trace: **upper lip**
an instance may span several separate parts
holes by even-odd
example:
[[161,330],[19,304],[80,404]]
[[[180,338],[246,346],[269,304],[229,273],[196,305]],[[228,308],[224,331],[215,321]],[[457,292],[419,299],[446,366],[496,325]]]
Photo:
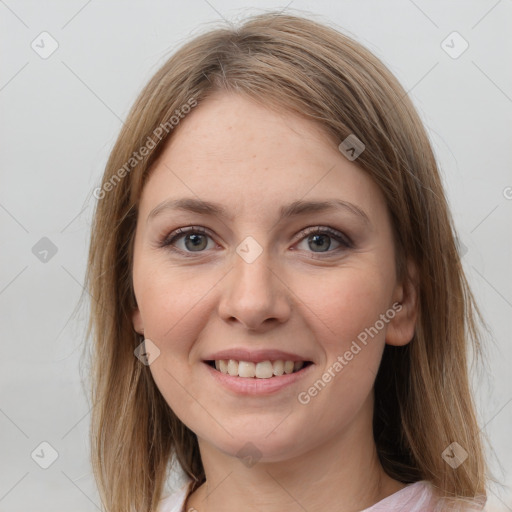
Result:
[[231,359],[241,361],[253,362],[255,363],[268,360],[273,361],[281,360],[286,361],[309,361],[311,360],[294,353],[273,349],[257,349],[235,348],[227,349],[213,353],[204,358],[205,361],[218,360],[227,360]]

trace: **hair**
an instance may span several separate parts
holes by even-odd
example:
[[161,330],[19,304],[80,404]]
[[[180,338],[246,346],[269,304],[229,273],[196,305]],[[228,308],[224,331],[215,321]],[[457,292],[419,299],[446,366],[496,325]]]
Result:
[[[224,91],[243,95],[275,110],[297,114],[319,125],[337,145],[352,133],[366,146],[355,163],[377,183],[386,201],[392,222],[398,278],[410,280],[406,263],[410,258],[417,266],[418,316],[413,340],[402,348],[386,345],[374,388],[374,437],[380,462],[388,475],[406,484],[427,479],[442,496],[462,500],[486,495],[485,464],[469,379],[469,348],[478,357],[482,351],[477,319],[482,318],[466,280],[457,249],[456,234],[434,154],[424,127],[408,95],[388,68],[364,46],[333,28],[304,17],[269,12],[248,18],[238,27],[220,27],[194,37],[169,58],[144,88],[130,111],[107,162],[93,220],[86,279],[87,292],[92,296],[87,338],[92,338],[90,379],[93,406],[90,433],[93,470],[104,507],[109,512],[157,510],[173,459],[193,481],[191,492],[206,480],[196,436],[171,410],[153,380],[149,368],[134,357],[134,350],[142,341],[132,326],[132,312],[136,305],[132,279],[133,246],[138,206],[145,180],[176,126],[176,112],[186,112],[185,105],[201,104],[211,93]],[[459,443],[470,456],[455,470],[442,459],[442,452],[453,442]]]

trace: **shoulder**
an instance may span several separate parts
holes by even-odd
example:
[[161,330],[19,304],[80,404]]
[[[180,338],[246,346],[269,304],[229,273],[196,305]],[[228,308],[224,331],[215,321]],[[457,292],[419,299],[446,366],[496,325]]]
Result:
[[[428,481],[423,480],[409,485],[372,506],[361,512],[395,512],[407,510],[409,512],[441,512],[448,509],[445,509],[446,504],[437,492],[434,486]],[[461,512],[475,512],[483,510],[483,504],[475,502],[471,504],[462,502],[459,508],[453,508],[452,504],[449,509],[454,512],[457,510]]]
[[158,507],[157,512],[182,512],[188,493],[190,482],[187,482],[180,488],[170,495],[162,499],[159,503]]
[[406,510],[409,512],[435,512],[435,496],[431,484],[426,481],[420,481],[408,485],[399,491],[391,495],[372,506],[362,512],[390,512],[402,510]]

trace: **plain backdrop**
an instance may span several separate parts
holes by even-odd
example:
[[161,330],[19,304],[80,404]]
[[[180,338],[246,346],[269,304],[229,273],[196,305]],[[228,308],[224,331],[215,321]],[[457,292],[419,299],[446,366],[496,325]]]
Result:
[[512,510],[512,386],[511,382],[512,254],[511,230],[512,210],[511,134],[512,100],[511,36],[512,4],[510,0],[453,1],[397,0],[257,2],[218,0],[158,1],[68,0],[56,1],[0,0],[1,69],[0,74],[0,220],[2,232],[0,279],[1,342],[0,379],[0,511],[96,511],[100,505],[88,457],[89,406],[81,382],[79,365],[84,339],[85,315],[72,315],[83,285],[90,224],[94,203],[92,192],[98,184],[110,151],[128,111],[143,85],[177,47],[224,18],[233,21],[267,9],[314,16],[358,40],[376,54],[400,80],[424,120],[440,165],[459,236],[464,267],[492,333],[485,337],[487,366],[475,379],[479,419],[488,440],[492,475],[503,484],[491,487],[488,510]]

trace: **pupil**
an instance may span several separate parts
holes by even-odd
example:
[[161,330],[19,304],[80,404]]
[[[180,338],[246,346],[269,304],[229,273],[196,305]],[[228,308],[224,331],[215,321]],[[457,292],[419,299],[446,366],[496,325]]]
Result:
[[[191,249],[187,243],[188,241],[192,242],[193,246],[191,247],[196,248],[203,249],[207,246],[203,243],[205,242],[205,237],[202,236],[204,235],[196,234],[191,234],[186,236],[185,245],[186,243],[187,249]],[[203,242],[202,246],[201,247],[201,242]]]
[[[326,238],[330,238],[326,235],[320,235],[316,234],[318,235],[312,235],[312,241],[313,239],[316,243],[317,242],[322,239],[325,241]],[[319,246],[316,247],[324,248],[324,251],[316,251],[319,252],[323,252],[329,248],[330,244],[330,243],[328,240],[327,242],[322,244],[321,242]],[[310,243],[310,248],[314,248],[311,245]]]

